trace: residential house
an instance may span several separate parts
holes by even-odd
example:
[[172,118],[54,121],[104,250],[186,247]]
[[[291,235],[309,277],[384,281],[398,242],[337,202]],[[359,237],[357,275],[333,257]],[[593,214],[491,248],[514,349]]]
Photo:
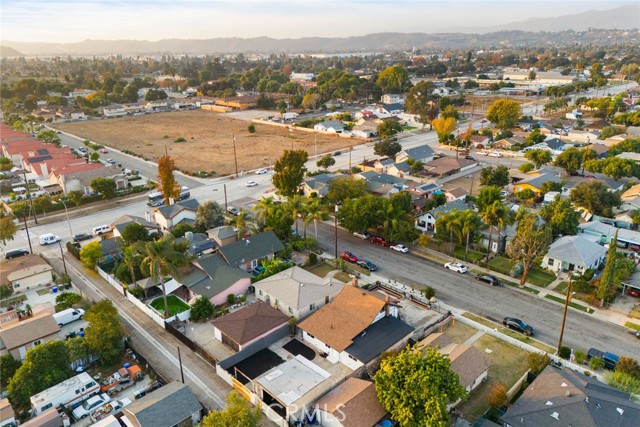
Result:
[[59,334],[60,328],[50,312],[46,310],[36,312],[36,308],[33,308],[34,312],[31,316],[24,318],[18,317],[9,321],[0,324],[0,355],[10,353],[15,359],[24,360],[28,350],[40,344],[59,339]]
[[625,152],[617,155],[616,157],[623,159],[632,160],[636,162],[640,162],[640,153]]
[[398,307],[382,294],[372,293],[354,286],[344,286],[335,299],[298,324],[304,340],[326,355],[326,359],[333,363],[341,363],[354,370],[375,360],[385,351],[397,349],[406,345],[408,339],[414,329],[398,318]]
[[395,163],[388,167],[387,174],[398,177],[403,178],[408,175],[411,175],[411,167],[406,161],[402,161],[404,162]]
[[129,113],[128,112],[123,105],[117,104],[112,104],[110,105],[102,108],[102,115],[106,118],[122,117],[127,115]]
[[314,197],[313,194],[317,197],[322,197],[326,196],[329,190],[330,184],[334,179],[344,176],[342,173],[322,173],[314,176],[305,176],[303,181],[300,187],[306,197]]
[[383,94],[381,98],[381,102],[384,104],[404,104],[405,102],[405,95],[403,94]]
[[462,200],[454,200],[454,201],[437,207],[426,213],[421,214],[416,218],[415,227],[423,233],[430,232],[436,233],[436,227],[435,227],[438,216],[442,214],[447,214],[454,210],[459,211],[469,210],[471,208]]
[[568,271],[579,275],[584,274],[587,269],[596,269],[603,263],[606,256],[607,250],[604,246],[598,244],[580,235],[575,236],[564,236],[559,238],[550,245],[547,253],[544,257],[541,266],[546,269],[558,273]]
[[618,246],[622,248],[640,247],[640,232],[623,228],[619,228],[601,221],[592,221],[590,222],[583,223],[578,226],[579,235],[594,242],[602,245],[610,243],[617,232],[618,233],[617,242]]
[[184,236],[176,239],[176,243],[180,243],[185,241],[188,242],[187,253],[192,256],[199,256],[205,254],[212,253],[217,247],[216,242],[208,237],[208,235],[204,233],[190,232],[186,232]]
[[8,125],[4,123],[0,123],[0,142],[4,143],[7,142],[21,140],[29,140],[32,136],[31,134],[22,131],[18,131],[13,129]]
[[213,240],[219,247],[228,245],[237,241],[237,231],[232,226],[226,225],[222,225],[224,226],[219,226],[212,229],[207,230],[207,234],[209,238]]
[[520,146],[525,143],[525,138],[516,136],[512,137],[509,137],[498,140],[492,143],[491,146],[493,149],[497,149],[510,150],[516,145]]
[[476,135],[471,135],[470,140],[473,145],[474,148],[479,149],[483,149],[487,147],[491,140],[491,138],[487,136],[479,134],[474,134]]
[[601,131],[606,127],[607,127],[611,125],[607,120],[603,119],[600,119],[593,121],[590,123],[588,123],[583,126],[583,130],[588,131]]
[[418,146],[413,148],[404,149],[396,155],[395,162],[397,163],[405,161],[410,158],[421,161],[423,164],[432,161],[435,153],[431,147],[425,144],[425,145]]
[[441,190],[442,187],[438,184],[434,182],[430,182],[422,184],[416,186],[412,189],[410,191],[420,197],[425,198],[431,198],[433,194]]
[[8,399],[4,398],[0,400],[0,427],[15,427],[18,425],[15,417],[15,413]]
[[576,142],[583,143],[588,143],[593,142],[600,139],[600,131],[591,131],[571,129],[563,139]]
[[234,350],[239,351],[267,336],[283,329],[289,328],[289,317],[280,311],[261,301],[259,301],[219,318],[211,322],[214,327],[214,336],[216,340],[225,344]]
[[126,418],[125,425],[136,427],[160,427],[189,426],[196,425],[201,419],[202,406],[186,384],[174,381],[136,400],[122,410],[122,415]]
[[374,383],[354,377],[351,377],[317,401],[314,406],[317,410],[318,423],[325,427],[376,427],[386,414],[378,399]]
[[441,333],[433,333],[418,343],[418,348],[424,351],[428,347],[432,347],[437,349],[439,353],[448,356],[451,362],[450,368],[459,376],[459,382],[469,394],[471,392],[487,380],[490,363],[479,350],[471,345],[454,343],[449,336]]
[[343,123],[339,121],[335,120],[330,120],[328,121],[324,121],[315,125],[314,124],[314,129],[319,131],[331,133],[344,133],[345,127]]
[[557,176],[555,172],[548,170],[541,169],[541,170],[528,173],[526,178],[513,184],[513,193],[517,193],[527,189],[532,190],[539,197],[542,193],[542,183],[549,182],[563,183],[563,180]]
[[426,174],[436,177],[451,175],[455,173],[467,171],[474,168],[479,165],[477,161],[469,160],[459,157],[460,158],[452,157],[442,157],[423,164]]
[[633,398],[629,394],[602,383],[596,378],[586,376],[579,372],[569,369],[558,369],[549,364],[525,390],[515,403],[510,406],[502,417],[502,425],[507,427],[572,426],[584,426],[601,427],[620,426],[631,427],[637,425],[640,418],[640,407],[632,402]]
[[457,200],[465,201],[466,197],[468,194],[468,192],[461,188],[457,187],[449,190],[445,190],[444,195],[445,193],[446,202],[449,203],[453,202]]
[[64,427],[69,425],[69,419],[67,414],[58,412],[57,408],[52,408],[47,410],[41,414],[25,422],[20,424],[20,427]]
[[240,268],[249,271],[258,266],[260,262],[265,259],[273,259],[276,253],[285,247],[272,230],[265,232],[250,236],[242,240],[220,247],[219,251],[227,263],[231,266]]
[[383,173],[378,173],[374,171],[367,171],[355,175],[356,178],[364,179],[366,183],[368,191],[375,195],[383,197],[388,197],[400,191],[410,189],[415,183],[406,179]]
[[112,259],[119,256],[122,250],[123,243],[121,237],[109,237],[111,238],[102,239],[97,242],[100,244],[103,259]]
[[10,285],[15,292],[26,291],[32,288],[35,288],[53,283],[53,275],[52,277],[53,268],[42,258],[38,255],[30,254],[25,256],[13,259],[3,263],[0,269],[0,285]]
[[115,220],[111,225],[114,237],[121,237],[124,230],[128,225],[136,223],[143,226],[147,231],[149,235],[156,233],[161,231],[161,226],[155,223],[153,223],[141,217],[130,215],[123,215]]
[[554,154],[558,154],[563,151],[566,144],[567,143],[558,138],[552,137],[545,140],[539,143],[537,143],[525,148],[523,151],[525,152],[536,149],[539,149],[552,152]]
[[288,316],[294,316],[297,320],[302,320],[312,313],[334,300],[336,296],[345,285],[331,276],[322,278],[297,266],[288,269],[254,283],[256,298],[278,309]]
[[390,167],[394,165],[395,163],[394,159],[386,158],[381,158],[383,159],[379,159],[374,162],[374,166],[375,172],[380,173],[387,173]]
[[158,225],[165,231],[169,232],[172,228],[181,223],[186,223],[190,225],[194,224],[196,217],[196,213],[200,203],[195,199],[188,199],[171,205],[164,205],[153,210],[152,213],[153,218]]
[[354,126],[351,131],[353,136],[360,138],[372,138],[378,135],[378,124],[370,121],[365,122]]
[[[629,180],[629,179],[624,178],[617,181],[612,178],[602,174],[596,173],[588,175],[587,178],[580,176],[569,176],[563,184],[561,196],[565,198],[568,198],[575,187],[581,183],[588,182],[595,180],[600,182],[611,192],[622,190]],[[623,209],[626,209],[623,204]]]
[[588,148],[596,152],[598,158],[604,158],[608,152],[610,148],[610,146],[605,144],[601,144],[595,143],[597,144],[592,144],[587,147]]
[[72,191],[80,191],[84,194],[93,194],[90,184],[92,180],[99,178],[109,178],[115,181],[117,190],[123,190],[127,188],[128,184],[128,178],[118,168],[112,167],[105,167],[101,164],[97,163],[83,163],[76,165],[53,169],[48,176],[48,180],[50,184],[54,184],[59,186],[64,194],[67,195]]
[[404,103],[392,103],[390,104],[385,104],[377,107],[373,110],[376,115],[381,118],[387,118],[404,112]]

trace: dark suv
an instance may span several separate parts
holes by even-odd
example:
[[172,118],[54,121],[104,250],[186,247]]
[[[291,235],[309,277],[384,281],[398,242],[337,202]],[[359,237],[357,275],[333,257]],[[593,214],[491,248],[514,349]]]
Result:
[[14,250],[6,251],[5,258],[9,260],[14,258],[19,257],[26,255],[30,253],[28,250],[20,249],[18,249]]
[[480,281],[485,282],[494,286],[500,286],[500,282],[498,278],[492,275],[488,274],[481,274],[483,275],[478,275],[477,274],[476,279]]
[[517,318],[505,317],[503,320],[503,325],[508,328],[516,331],[522,333],[527,336],[534,336],[534,329],[523,321]]

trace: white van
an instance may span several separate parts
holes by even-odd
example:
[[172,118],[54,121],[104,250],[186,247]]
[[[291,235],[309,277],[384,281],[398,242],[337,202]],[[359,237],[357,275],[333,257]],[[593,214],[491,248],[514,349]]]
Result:
[[39,241],[40,245],[47,245],[56,243],[62,240],[61,239],[60,237],[52,234],[53,233],[48,233],[43,235],[39,236]]
[[97,236],[107,233],[111,231],[111,227],[108,225],[99,225],[101,226],[94,227],[93,229],[93,233],[96,237]]
[[86,312],[82,309],[78,309],[70,308],[61,311],[52,315],[54,319],[60,327],[68,323],[81,319]]

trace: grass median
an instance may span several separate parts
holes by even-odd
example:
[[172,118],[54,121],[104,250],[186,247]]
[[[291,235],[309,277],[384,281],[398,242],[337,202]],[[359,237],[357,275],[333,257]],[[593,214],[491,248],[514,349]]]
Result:
[[[581,305],[574,302],[570,302],[569,305],[571,307],[582,311],[591,315],[594,311],[592,308]],[[565,305],[566,299],[564,298],[549,294],[548,293],[545,297],[545,298]]]

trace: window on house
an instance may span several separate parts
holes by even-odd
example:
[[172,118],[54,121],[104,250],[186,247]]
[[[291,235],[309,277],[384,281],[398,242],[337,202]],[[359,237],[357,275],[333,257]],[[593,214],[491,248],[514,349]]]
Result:
[[310,304],[310,307],[309,308],[311,311],[316,309],[316,308],[315,304]]
[[327,296],[325,298],[325,304],[328,304],[330,302],[330,298],[331,297]]
[[293,310],[290,306],[288,310],[289,314],[293,314]]
[[262,290],[258,290],[258,295],[262,296],[263,294]]
[[552,258],[548,258],[548,265],[551,266],[554,264],[554,260]]
[[41,344],[41,340],[37,340],[33,342],[33,346],[36,346]]

